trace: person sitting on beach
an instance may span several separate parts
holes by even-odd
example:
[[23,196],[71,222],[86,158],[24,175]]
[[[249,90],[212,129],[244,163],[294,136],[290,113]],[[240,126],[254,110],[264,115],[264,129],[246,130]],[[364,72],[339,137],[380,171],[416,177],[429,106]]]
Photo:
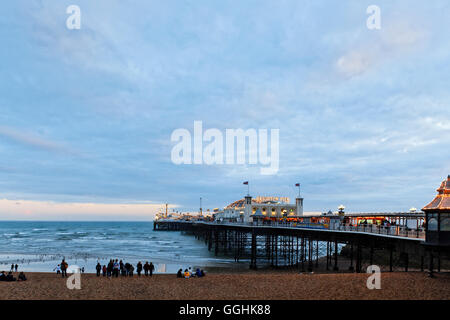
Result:
[[198,277],[202,277],[201,272],[199,268],[197,268],[196,271],[196,276]]
[[6,275],[5,271],[2,271],[0,274],[0,281],[6,281]]
[[142,268],[142,263],[139,261],[137,265],[137,268],[136,268],[138,276],[140,277],[141,276]]
[[177,273],[177,278],[183,278],[183,276],[182,269],[179,269]]
[[205,275],[204,271],[203,270],[203,269],[200,271],[201,277],[204,277]]
[[96,274],[98,278],[100,275],[101,270],[102,268],[99,262],[98,262],[96,266]]
[[6,281],[16,281],[16,277],[15,279],[14,277],[11,271],[10,271],[6,277]]
[[189,271],[187,270],[189,269],[185,269],[184,275],[185,279],[189,279],[190,275]]
[[150,262],[149,268],[150,276],[152,277],[153,272],[155,269],[155,268],[152,262]]
[[145,276],[148,276],[149,268],[149,266],[148,261],[146,261],[143,267]]
[[106,277],[107,272],[107,268],[106,265],[103,265],[102,270],[103,277]]
[[26,281],[27,279],[24,273],[22,272],[21,271],[18,277],[18,281]]

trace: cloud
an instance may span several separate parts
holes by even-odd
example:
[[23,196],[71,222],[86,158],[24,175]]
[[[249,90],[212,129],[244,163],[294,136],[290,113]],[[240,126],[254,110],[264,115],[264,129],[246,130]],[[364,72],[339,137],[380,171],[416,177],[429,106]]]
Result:
[[28,132],[21,131],[17,129],[11,127],[5,126],[0,126],[0,135],[13,141],[21,144],[26,146],[30,146],[34,148],[46,151],[61,153],[70,154],[75,154],[75,152],[64,145],[64,144],[49,140],[42,137],[36,134]]
[[338,57],[335,64],[338,72],[347,77],[352,77],[357,76],[369,71],[379,65],[392,60],[399,59],[404,60],[407,55],[413,53],[414,49],[423,48],[428,38],[428,32],[413,22],[404,20],[404,18],[400,18],[393,22],[387,23],[381,30],[372,31],[374,34],[361,33],[360,36],[353,45],[354,48]]

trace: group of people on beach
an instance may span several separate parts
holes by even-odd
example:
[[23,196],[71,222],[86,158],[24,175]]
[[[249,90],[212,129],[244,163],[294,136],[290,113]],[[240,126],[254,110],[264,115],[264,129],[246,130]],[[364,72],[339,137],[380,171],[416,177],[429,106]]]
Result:
[[195,272],[192,271],[191,267],[188,267],[190,268],[184,270],[184,274],[182,270],[183,269],[179,269],[177,273],[177,278],[183,278],[188,279],[194,277],[201,278],[199,277],[204,277],[205,275],[204,271],[197,268]]
[[6,271],[1,271],[0,274],[0,281],[9,281],[7,282],[14,281],[26,281],[27,279],[24,273],[22,272],[20,272],[17,278],[15,278],[13,272],[18,272],[18,268],[19,268],[18,264],[14,264],[14,262],[11,266],[10,270],[7,274]]
[[145,276],[152,276],[155,268],[152,262],[146,261],[144,265],[139,261],[136,266],[136,268],[131,264],[127,262],[124,263],[122,260],[115,259],[111,259],[107,265],[101,265],[99,261],[96,266],[96,274],[98,278],[101,274],[105,277],[116,277],[116,278],[120,275],[124,277],[128,276],[132,277],[134,274],[135,269],[137,274],[140,278],[142,271],[144,271]]

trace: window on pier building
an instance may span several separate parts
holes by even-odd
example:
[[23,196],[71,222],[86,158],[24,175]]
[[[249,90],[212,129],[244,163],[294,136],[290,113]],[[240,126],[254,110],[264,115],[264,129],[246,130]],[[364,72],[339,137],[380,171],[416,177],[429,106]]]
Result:
[[440,226],[440,230],[443,231],[450,231],[450,214],[441,213],[440,218],[441,219]]
[[427,229],[430,231],[437,231],[438,229],[438,220],[437,222],[436,214],[430,214],[428,221],[428,225]]

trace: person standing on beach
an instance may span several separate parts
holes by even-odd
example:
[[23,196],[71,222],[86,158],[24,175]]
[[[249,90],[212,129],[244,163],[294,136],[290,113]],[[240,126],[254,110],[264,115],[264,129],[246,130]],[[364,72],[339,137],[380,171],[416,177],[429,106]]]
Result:
[[106,277],[107,271],[107,269],[106,265],[103,265],[102,269],[103,277]]
[[113,275],[117,278],[119,274],[119,264],[118,259],[116,259],[113,265]]
[[100,275],[101,270],[102,268],[99,262],[98,262],[96,266],[96,272],[98,278]]
[[121,259],[119,263],[120,271],[121,275],[124,276],[124,264],[122,260]]
[[60,265],[62,277],[64,278],[64,276],[67,277],[67,269],[68,265],[65,261],[64,259],[63,259]]
[[137,266],[136,270],[139,278],[141,276],[142,268],[142,263],[139,261],[137,265]]
[[15,264],[15,272],[19,271],[18,270],[18,264]]
[[11,264],[10,272],[14,271],[14,264]]
[[59,263],[53,270],[54,272],[55,270],[58,276],[61,272],[61,268]]
[[111,277],[113,269],[113,260],[111,259],[108,264],[107,269],[107,276],[110,277]]
[[150,262],[149,269],[150,275],[151,277],[155,268],[152,262]]
[[146,276],[148,276],[149,269],[149,265],[147,260],[143,267],[145,275]]

